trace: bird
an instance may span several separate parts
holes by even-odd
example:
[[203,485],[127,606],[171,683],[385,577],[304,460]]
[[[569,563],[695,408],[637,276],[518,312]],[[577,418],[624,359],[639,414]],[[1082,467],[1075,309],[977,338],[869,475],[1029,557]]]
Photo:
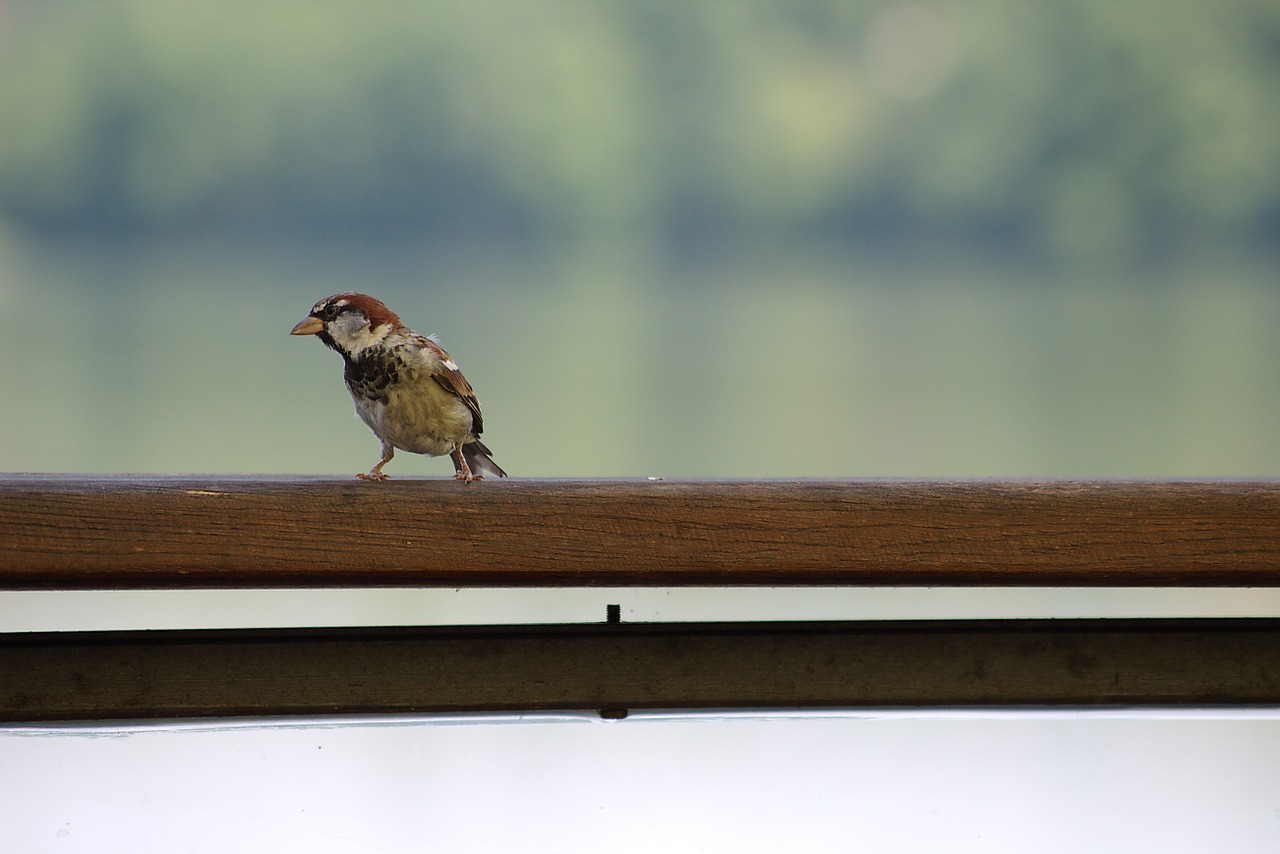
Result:
[[458,480],[468,483],[490,475],[501,478],[508,476],[492,459],[490,450],[479,439],[483,426],[481,411],[476,395],[452,358],[434,337],[413,332],[383,302],[365,293],[339,293],[321,300],[291,329],[291,335],[313,335],[343,358],[345,383],[355,405],[356,413],[381,441],[382,457],[369,471],[356,476],[373,482],[389,479],[382,469],[393,457],[395,449],[431,456],[450,454]]

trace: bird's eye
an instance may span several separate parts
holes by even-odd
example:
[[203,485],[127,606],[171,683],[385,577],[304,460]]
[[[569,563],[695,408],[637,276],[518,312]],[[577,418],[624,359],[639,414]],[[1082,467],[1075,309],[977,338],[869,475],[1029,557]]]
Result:
[[333,304],[327,304],[321,308],[318,315],[323,321],[331,321],[336,317],[339,312],[339,310],[337,306]]

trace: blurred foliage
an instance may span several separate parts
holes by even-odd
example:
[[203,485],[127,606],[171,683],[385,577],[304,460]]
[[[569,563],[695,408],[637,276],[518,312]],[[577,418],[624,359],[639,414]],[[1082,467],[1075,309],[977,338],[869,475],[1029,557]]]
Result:
[[592,3],[569,0],[392,3],[330,0],[64,2],[11,2],[5,9],[0,75],[0,214],[12,224],[45,232],[123,236],[215,230],[376,236],[433,233],[571,238],[625,229],[680,247],[764,233],[872,240],[956,240],[1037,257],[1139,260],[1213,241],[1266,249],[1280,236],[1280,4],[1271,0],[1067,0],[892,3],[825,0]]

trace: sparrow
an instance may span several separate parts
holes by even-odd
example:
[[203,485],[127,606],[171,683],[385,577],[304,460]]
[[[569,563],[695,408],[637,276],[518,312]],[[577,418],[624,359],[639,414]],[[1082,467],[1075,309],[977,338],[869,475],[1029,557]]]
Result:
[[344,358],[344,379],[358,415],[381,441],[382,457],[369,472],[356,475],[363,480],[382,481],[389,477],[381,471],[398,449],[431,456],[450,455],[456,470],[455,478],[468,483],[488,475],[506,478],[506,473],[492,460],[489,449],[480,441],[482,414],[475,393],[450,356],[434,337],[421,335],[406,327],[398,316],[377,298],[361,293],[339,293],[315,303],[309,314],[293,327],[291,335],[313,335]]

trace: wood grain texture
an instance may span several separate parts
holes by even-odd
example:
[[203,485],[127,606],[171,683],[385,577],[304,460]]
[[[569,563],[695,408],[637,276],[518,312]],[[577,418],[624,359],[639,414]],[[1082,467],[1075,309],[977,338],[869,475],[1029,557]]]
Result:
[[345,479],[285,477],[76,477],[11,475],[0,478],[0,587],[11,589],[342,586],[1037,585],[1125,586],[1270,585],[1280,584],[1280,482],[941,481],[554,481],[513,479],[465,485],[451,480],[394,480],[378,484]]
[[597,710],[614,716],[640,709],[792,709],[890,707],[1198,706],[1280,704],[1280,619],[1196,620],[1079,620],[720,624],[604,624],[564,626],[182,631],[0,635],[0,721],[23,721],[499,711]]

